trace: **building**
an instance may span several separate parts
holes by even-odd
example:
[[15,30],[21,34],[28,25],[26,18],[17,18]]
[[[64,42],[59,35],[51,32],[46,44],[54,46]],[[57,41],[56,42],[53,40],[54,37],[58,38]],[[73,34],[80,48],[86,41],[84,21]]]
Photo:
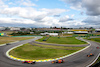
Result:
[[68,31],[89,31],[86,29],[71,29]]
[[50,33],[46,32],[44,33],[40,33],[40,35],[47,35],[54,36],[58,36],[58,33]]
[[11,27],[10,30],[13,31],[20,31],[20,28],[16,27]]
[[74,34],[88,34],[88,32],[86,31],[74,31]]
[[63,34],[73,34],[73,32],[63,32]]
[[100,29],[95,29],[95,32],[100,32]]
[[0,31],[2,31],[6,29],[5,27],[0,27]]
[[61,29],[56,29],[44,28],[38,28],[34,31],[42,31],[40,32],[48,31],[46,32],[55,31],[61,31]]

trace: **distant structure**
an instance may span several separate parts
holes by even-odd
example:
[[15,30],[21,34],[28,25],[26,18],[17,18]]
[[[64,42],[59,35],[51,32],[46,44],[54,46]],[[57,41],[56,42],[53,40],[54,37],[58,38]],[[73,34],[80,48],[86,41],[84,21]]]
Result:
[[5,27],[0,27],[0,31],[2,31],[6,29]]
[[88,34],[88,32],[86,31],[74,31],[74,34]]
[[42,31],[40,32],[45,31],[61,31],[61,29],[59,28],[55,29],[45,28],[37,28],[36,31]]
[[95,29],[95,32],[100,32],[100,29]]
[[70,29],[70,31],[87,31],[87,29]]
[[75,34],[88,34],[88,30],[86,29],[71,29],[67,31],[69,32],[67,33],[72,34],[72,32]]
[[46,32],[44,33],[40,33],[40,35],[47,35],[54,36],[58,36],[58,33],[50,33]]
[[13,31],[20,31],[20,28],[15,27],[11,27],[10,30]]

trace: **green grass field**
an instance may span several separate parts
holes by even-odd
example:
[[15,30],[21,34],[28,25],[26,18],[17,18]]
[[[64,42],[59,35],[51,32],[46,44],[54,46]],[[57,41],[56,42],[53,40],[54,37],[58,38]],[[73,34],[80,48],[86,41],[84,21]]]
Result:
[[0,37],[0,44],[3,44],[13,42],[17,41],[30,39],[35,38],[33,37]]
[[42,41],[47,37],[44,37],[36,41],[43,42],[51,43],[62,44],[71,44],[76,45],[74,44],[78,45],[83,44],[88,44],[86,42],[78,40],[74,37],[59,37],[61,38],[55,37],[51,37],[46,41]]
[[48,45],[37,44],[33,43],[34,44],[38,46],[48,48],[52,48],[57,49],[55,48],[59,49],[63,49],[74,50],[79,50],[85,47],[70,47],[60,46]]
[[100,38],[91,38],[87,40],[97,41],[95,42],[100,42]]
[[[18,58],[27,59],[32,59],[30,60],[34,59],[32,60],[38,60],[43,59],[41,60],[46,59],[52,59],[56,58],[67,55],[71,53],[78,51],[76,50],[68,50],[56,49],[50,48],[46,48],[35,46],[28,44],[26,44],[24,45],[12,50],[11,52],[10,50],[10,55],[11,55]],[[73,48],[76,49],[78,48]]]

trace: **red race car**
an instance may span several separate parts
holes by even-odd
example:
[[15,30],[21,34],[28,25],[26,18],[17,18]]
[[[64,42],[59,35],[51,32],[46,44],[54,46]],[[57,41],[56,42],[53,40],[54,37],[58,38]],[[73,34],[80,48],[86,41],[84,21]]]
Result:
[[37,61],[24,61],[21,63],[33,64],[37,63],[35,62]]
[[58,60],[57,60],[50,62],[54,64],[55,63],[63,63],[65,61],[62,59]]
[[100,49],[99,47],[95,47],[98,49]]

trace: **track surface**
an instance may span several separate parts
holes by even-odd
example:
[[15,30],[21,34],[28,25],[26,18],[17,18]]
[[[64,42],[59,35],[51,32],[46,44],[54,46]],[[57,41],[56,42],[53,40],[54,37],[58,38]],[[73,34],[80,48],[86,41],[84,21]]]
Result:
[[[65,63],[59,64],[51,64],[51,62],[43,62],[39,63],[39,62],[35,64],[31,65],[33,64],[22,64],[21,62],[12,60],[7,57],[6,56],[5,54],[7,50],[13,47],[18,45],[23,44],[30,42],[39,38],[38,36],[37,38],[28,40],[22,41],[15,43],[11,44],[13,45],[9,45],[1,46],[0,49],[0,67],[85,67],[91,63],[92,63],[92,62],[100,52],[100,49],[96,49],[97,46],[100,46],[100,44],[95,42],[89,41],[91,44],[91,46],[87,49],[79,53],[73,55],[64,59],[65,61]],[[90,57],[86,57],[87,53],[88,55],[90,53],[94,53],[94,56]]]

